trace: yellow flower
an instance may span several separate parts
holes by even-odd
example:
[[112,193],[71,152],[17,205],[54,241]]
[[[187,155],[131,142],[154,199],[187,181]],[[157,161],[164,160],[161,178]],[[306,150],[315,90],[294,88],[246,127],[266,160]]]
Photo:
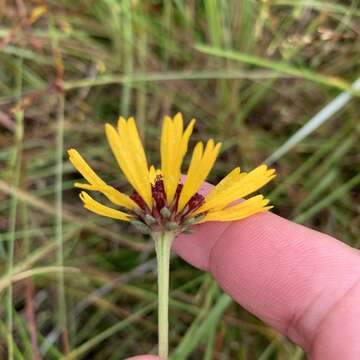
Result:
[[75,186],[84,190],[100,192],[121,210],[106,206],[93,199],[87,192],[83,191],[79,195],[87,209],[97,214],[108,217],[131,222],[141,230],[145,232],[154,232],[170,230],[177,232],[187,231],[190,225],[210,221],[232,221],[242,219],[257,213],[266,211],[272,207],[266,205],[270,202],[261,195],[257,195],[245,200],[239,200],[255,192],[271,180],[275,175],[275,170],[269,168],[265,165],[261,165],[248,173],[240,171],[240,168],[235,168],[204,196],[199,193],[200,188],[205,181],[220,151],[221,143],[216,143],[211,138],[205,145],[201,142],[197,143],[193,151],[185,182],[181,184],[182,164],[187,151],[189,140],[195,124],[195,119],[184,129],[182,114],[178,113],[173,118],[166,116],[163,121],[161,137],[161,168],[156,170],[153,165],[149,168],[144,149],[137,130],[135,120],[131,117],[127,120],[120,116],[117,128],[109,124],[105,124],[105,130],[108,141],[119,166],[134,190],[131,196],[126,195],[103,181],[91,168],[76,150],[71,148],[68,152],[70,160],[74,166],[84,177],[87,183],[75,183]]

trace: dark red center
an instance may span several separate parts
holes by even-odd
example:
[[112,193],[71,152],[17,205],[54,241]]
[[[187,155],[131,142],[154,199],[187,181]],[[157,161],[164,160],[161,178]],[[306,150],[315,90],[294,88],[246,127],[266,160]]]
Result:
[[161,176],[156,176],[155,184],[153,185],[152,186],[152,196],[155,203],[154,206],[155,207],[160,211],[163,207],[167,205],[164,183]]
[[[154,202],[153,209],[150,210],[141,196],[135,191],[133,193],[130,197],[141,209],[148,213],[150,213],[154,216],[158,217],[160,211],[163,207],[167,207],[174,215],[176,212],[178,207],[178,203],[183,184],[178,184],[175,194],[174,199],[171,204],[167,204],[166,195],[165,191],[164,184],[162,177],[158,175],[155,180],[155,182],[152,186],[152,195]],[[205,199],[203,195],[197,193],[191,197],[183,211],[181,213],[179,217],[182,218],[187,215],[199,208],[203,204]]]
[[130,195],[130,197],[141,209],[145,211],[147,208],[147,206],[145,202],[141,196],[135,191]]

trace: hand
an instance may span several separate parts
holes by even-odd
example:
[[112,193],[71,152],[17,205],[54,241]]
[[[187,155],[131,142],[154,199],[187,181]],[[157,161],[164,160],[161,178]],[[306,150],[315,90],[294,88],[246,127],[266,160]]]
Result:
[[[181,235],[174,243],[173,247],[177,254],[191,264],[212,274],[224,291],[231,295],[235,301],[301,346],[313,360],[360,359],[360,255],[358,251],[327,235],[294,223],[271,213],[262,213],[234,223],[206,223],[198,226],[194,235]],[[155,360],[159,357],[147,355],[131,358],[133,360]]]

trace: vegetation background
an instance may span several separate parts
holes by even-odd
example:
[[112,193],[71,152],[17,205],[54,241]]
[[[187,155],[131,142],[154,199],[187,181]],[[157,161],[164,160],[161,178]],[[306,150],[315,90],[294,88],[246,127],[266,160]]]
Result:
[[[259,0],[151,1],[129,0],[0,0],[0,353],[0,359],[123,359],[128,355],[156,352],[156,275],[152,243],[127,226],[84,211],[72,183],[80,177],[67,160],[66,149],[75,146],[106,179],[124,188],[126,183],[111,154],[103,133],[104,121],[115,122],[119,114],[136,116],[152,163],[159,162],[159,132],[162,116],[181,111],[186,119],[197,118],[197,129],[192,141],[212,137],[223,142],[222,152],[209,181],[215,181],[239,163],[246,170],[266,160],[279,171],[276,180],[266,188],[278,214],[333,235],[356,247],[360,239],[360,153],[359,94],[350,87],[360,73],[360,3],[356,0]],[[220,290],[209,276],[174,258],[172,263],[171,302],[171,337],[172,359],[305,359],[304,352],[234,303]],[[309,123],[315,131],[297,132]]]

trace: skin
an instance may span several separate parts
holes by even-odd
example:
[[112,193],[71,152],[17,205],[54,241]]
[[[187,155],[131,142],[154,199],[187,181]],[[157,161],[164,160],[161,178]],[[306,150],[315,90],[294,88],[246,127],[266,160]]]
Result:
[[[235,301],[302,347],[306,352],[311,360],[336,360],[340,359],[353,360],[360,360],[360,255],[359,251],[326,234],[315,231],[287,220],[269,212],[255,215],[246,219],[230,223],[212,222],[198,225],[193,235],[181,235],[174,241],[173,250],[186,261],[198,268],[210,272],[225,292],[232,296]],[[157,356],[144,355],[130,358],[132,360],[159,360]]]

